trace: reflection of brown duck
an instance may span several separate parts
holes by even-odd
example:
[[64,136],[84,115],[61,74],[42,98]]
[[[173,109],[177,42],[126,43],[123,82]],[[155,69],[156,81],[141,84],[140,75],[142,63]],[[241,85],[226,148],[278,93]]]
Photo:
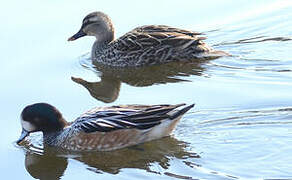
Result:
[[71,77],[72,80],[77,83],[80,84],[86,88],[89,92],[91,96],[97,99],[106,103],[110,103],[115,101],[117,98],[119,94],[121,82],[118,80],[114,78],[106,77],[102,77],[100,82],[89,82],[84,80],[80,78]]
[[43,155],[41,155],[29,152],[26,153],[25,164],[27,170],[34,178],[45,179],[57,179],[63,175],[68,165],[67,157],[70,156],[74,159],[84,163],[90,167],[86,169],[99,173],[105,172],[113,174],[118,174],[122,168],[136,168],[145,170],[149,172],[154,172],[150,168],[153,163],[158,163],[163,169],[168,169],[171,164],[169,162],[171,158],[185,159],[186,158],[199,158],[198,154],[187,152],[185,149],[186,145],[183,141],[179,141],[172,137],[167,137],[162,139],[150,142],[133,147],[110,152],[77,153],[67,152],[63,152],[58,149],[50,147],[45,147]]
[[108,103],[114,102],[118,97],[120,89],[121,83],[122,82],[126,83],[132,86],[140,87],[149,86],[156,84],[176,83],[178,82],[189,81],[183,78],[191,75],[195,75],[199,76],[203,75],[204,68],[200,66],[207,60],[200,62],[174,62],[166,64],[146,67],[134,68],[112,68],[107,66],[101,65],[95,67],[95,69],[98,73],[96,74],[100,75],[101,81],[97,82],[89,82],[81,78],[76,78],[72,77],[72,80],[77,83],[80,84],[86,88],[92,96],[98,100]]
[[95,66],[95,70],[101,73],[103,77],[111,77],[119,80],[132,86],[150,86],[154,84],[159,84],[174,83],[184,81],[188,81],[182,78],[184,77],[194,75],[201,76],[204,69],[201,65],[207,62],[207,59],[203,61],[191,62],[173,62],[165,64],[152,66],[148,67],[132,68],[113,68],[100,64]]

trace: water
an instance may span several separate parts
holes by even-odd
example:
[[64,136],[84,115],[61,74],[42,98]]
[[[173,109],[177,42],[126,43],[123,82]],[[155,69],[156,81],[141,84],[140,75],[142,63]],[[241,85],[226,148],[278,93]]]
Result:
[[[291,152],[292,148],[292,93],[292,58],[291,54],[292,22],[292,3],[288,1],[231,1],[227,0],[216,2],[209,0],[203,2],[185,1],[178,4],[167,1],[135,2],[137,1],[119,2],[108,1],[104,2],[89,1],[77,3],[65,0],[61,2],[47,1],[43,2],[35,1],[22,2],[12,1],[2,3],[0,13],[2,34],[0,34],[1,60],[1,119],[0,170],[3,178],[22,179],[79,179],[83,178],[94,179],[99,178],[140,179],[144,178],[217,179],[260,178],[292,178]],[[113,152],[100,153],[64,154],[52,149],[42,150],[41,133],[32,136],[25,147],[16,147],[14,142],[20,134],[19,115],[24,106],[37,102],[47,102],[57,107],[68,121],[73,120],[83,112],[93,107],[119,104],[196,103],[196,107],[184,116],[171,137],[166,138]],[[204,32],[208,38],[206,42],[217,49],[226,51],[234,56],[188,64],[174,64],[129,71],[112,71],[102,68],[94,69],[88,59],[88,53],[94,40],[89,37],[70,43],[65,40],[79,29],[82,18],[88,13],[95,10],[101,10],[110,15],[114,22],[117,37],[137,26],[148,24],[164,24]]]

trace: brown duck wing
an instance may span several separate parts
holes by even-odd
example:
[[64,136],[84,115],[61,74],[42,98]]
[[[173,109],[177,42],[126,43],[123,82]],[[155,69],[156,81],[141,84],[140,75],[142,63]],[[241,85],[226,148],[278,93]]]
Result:
[[188,106],[178,111],[172,112],[174,110],[178,107],[185,105],[183,103],[178,105],[166,105],[144,106],[137,105],[127,106],[114,106],[106,108],[97,109],[90,111],[77,119],[72,125],[74,129],[77,129],[81,132],[91,133],[94,132],[107,132],[116,130],[121,129],[130,129],[134,128],[139,129],[148,129],[153,127],[159,124],[164,120],[170,120],[175,118],[183,114],[194,106],[192,105]]
[[123,52],[130,53],[135,53],[135,51],[143,50],[154,49],[159,53],[159,48],[163,49],[171,47],[172,48],[177,48],[182,49],[186,48],[190,46],[194,46],[202,43],[201,39],[202,40],[207,38],[203,37],[199,37],[196,35],[201,35],[201,33],[184,30],[167,26],[159,25],[152,25],[146,26],[139,27],[127,33],[123,36],[113,42],[113,46],[115,47],[115,50],[119,51],[119,53]]
[[182,34],[193,37],[198,35],[202,35],[202,33],[186,30],[172,27],[163,25],[145,25],[147,26],[143,26],[135,28],[133,31],[143,33],[153,33],[157,32],[162,33],[177,33]]

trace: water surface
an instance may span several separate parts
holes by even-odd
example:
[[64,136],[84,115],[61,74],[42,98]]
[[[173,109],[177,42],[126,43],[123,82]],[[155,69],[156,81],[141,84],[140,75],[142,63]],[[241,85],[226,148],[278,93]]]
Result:
[[[2,66],[1,71],[1,115],[2,129],[0,133],[3,139],[0,145],[0,167],[3,178],[22,179],[60,179],[103,178],[136,179],[140,178],[221,179],[256,178],[292,178],[292,144],[291,140],[292,132],[292,58],[291,54],[292,22],[292,3],[288,1],[257,1],[253,2],[224,0],[219,2],[209,1],[200,2],[192,1],[183,1],[179,4],[162,1],[149,1],[143,3],[134,1],[119,2],[109,1],[104,2],[88,1],[78,3],[64,0],[56,2],[50,1],[6,2],[1,6],[0,17],[2,21],[0,39]],[[196,107],[184,116],[171,137],[112,152],[96,153],[70,153],[58,152],[54,149],[42,149],[41,134],[32,135],[26,146],[21,148],[13,145],[21,131],[19,116],[22,109],[27,105],[36,102],[47,102],[57,107],[68,121],[72,121],[83,112],[96,106],[103,106],[121,104],[196,103]],[[227,51],[234,56],[205,61],[199,61],[188,64],[178,63],[126,71],[108,69],[100,67],[94,68],[87,57],[94,39],[88,37],[69,43],[65,40],[79,29],[81,21],[86,14],[96,10],[104,11],[113,18],[117,37],[138,26],[148,24],[164,24],[204,32],[208,38],[206,42],[217,49]]]

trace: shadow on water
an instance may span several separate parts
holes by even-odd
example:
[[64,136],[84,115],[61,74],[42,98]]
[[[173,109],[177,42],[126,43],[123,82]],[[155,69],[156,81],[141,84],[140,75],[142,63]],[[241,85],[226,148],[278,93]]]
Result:
[[150,142],[140,145],[115,151],[107,152],[81,152],[83,153],[59,151],[60,149],[49,147],[44,147],[43,152],[36,152],[29,149],[31,147],[26,147],[25,167],[31,176],[38,179],[59,179],[64,173],[68,165],[68,159],[73,159],[81,162],[87,165],[86,169],[100,174],[104,173],[117,174],[124,168],[137,168],[152,173],[160,174],[160,172],[150,169],[153,163],[157,164],[166,171],[169,167],[171,158],[175,158],[179,159],[200,158],[200,156],[195,153],[187,152],[186,149],[187,145],[184,141],[179,141],[171,137],[167,137],[162,139]]
[[[194,62],[173,62],[165,64],[145,67],[133,68],[114,68],[106,66],[100,64],[94,65],[84,61],[80,61],[82,65],[94,71],[99,76],[101,80],[98,82],[89,82],[81,78],[71,77],[72,80],[86,88],[89,92],[91,96],[98,100],[108,103],[114,102],[118,98],[120,89],[123,82],[131,86],[138,87],[143,87],[161,84],[184,82],[190,81],[184,78],[188,77],[192,75],[201,76],[206,75],[202,72],[206,69],[202,66],[210,60],[204,60],[198,60]],[[90,61],[90,59],[86,59],[86,61]],[[86,63],[87,65],[83,64]]]

